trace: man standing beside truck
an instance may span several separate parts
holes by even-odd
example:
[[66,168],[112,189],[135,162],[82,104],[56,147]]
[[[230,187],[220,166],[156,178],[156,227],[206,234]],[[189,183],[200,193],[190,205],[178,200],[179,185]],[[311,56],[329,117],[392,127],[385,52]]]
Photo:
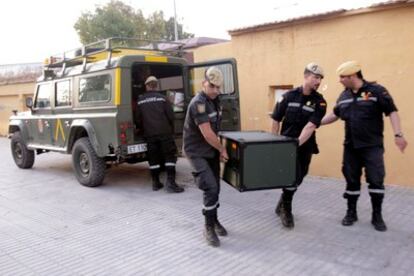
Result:
[[152,179],[152,187],[155,192],[165,186],[161,183],[159,178],[161,166],[161,162],[164,162],[167,174],[166,191],[173,193],[179,193],[185,190],[176,184],[175,179],[176,174],[177,148],[174,139],[174,115],[173,110],[170,104],[165,97],[157,91],[158,83],[157,77],[150,76],[145,80],[146,92],[138,98],[137,105],[136,118],[137,126],[143,130],[143,134],[147,142],[148,151],[147,151]]

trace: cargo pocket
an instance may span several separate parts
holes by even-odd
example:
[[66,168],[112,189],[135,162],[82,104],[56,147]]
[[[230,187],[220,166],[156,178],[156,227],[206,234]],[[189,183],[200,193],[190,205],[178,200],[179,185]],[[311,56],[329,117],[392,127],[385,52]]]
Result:
[[205,189],[207,184],[205,178],[205,171],[201,171],[199,172],[192,172],[192,174],[194,178],[195,183],[199,189],[203,190]]
[[162,149],[165,156],[172,157],[176,157],[178,152],[177,147],[173,138],[168,138],[170,139],[166,139],[162,144]]
[[196,158],[194,159],[189,159],[191,165],[193,170],[192,172],[195,182],[199,189],[205,190],[208,186],[209,168],[208,162],[205,159],[201,158]]

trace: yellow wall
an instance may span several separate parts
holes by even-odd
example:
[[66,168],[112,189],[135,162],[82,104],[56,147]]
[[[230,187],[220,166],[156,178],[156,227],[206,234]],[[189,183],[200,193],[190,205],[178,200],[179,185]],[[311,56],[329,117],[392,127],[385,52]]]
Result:
[[12,114],[12,110],[17,110],[20,112],[28,109],[25,107],[25,97],[30,96],[33,94],[35,83],[20,83],[22,84],[0,85],[0,136],[6,136],[8,133],[8,119]]
[[217,59],[228,58],[232,56],[232,45],[234,45],[230,42],[224,42],[226,43],[213,44],[205,46],[199,47],[193,50],[194,61],[196,62],[200,62],[206,60]]
[[[324,69],[326,74],[319,91],[323,93],[328,102],[328,112],[331,110],[342,88],[335,73],[337,66],[345,60],[358,60],[362,65],[363,74],[367,80],[375,80],[387,87],[396,102],[402,122],[403,131],[410,145],[402,155],[394,145],[394,140],[389,119],[385,117],[385,156],[387,173],[386,183],[414,186],[414,176],[412,169],[414,162],[414,109],[412,105],[414,98],[412,87],[414,68],[414,33],[409,26],[414,26],[414,5],[365,13],[350,12],[348,16],[340,16],[330,19],[304,23],[265,30],[233,35],[231,43],[214,45],[195,50],[195,61],[226,57],[236,57],[238,64],[238,73],[241,97],[242,130],[259,129],[269,130],[271,122],[268,116],[270,102],[272,98],[269,92],[271,86],[286,85],[300,86],[303,78],[303,68],[308,63],[314,61],[320,64]],[[310,173],[314,175],[341,177],[342,142],[344,134],[342,121],[332,125],[320,128],[317,135],[321,153],[313,159]]]

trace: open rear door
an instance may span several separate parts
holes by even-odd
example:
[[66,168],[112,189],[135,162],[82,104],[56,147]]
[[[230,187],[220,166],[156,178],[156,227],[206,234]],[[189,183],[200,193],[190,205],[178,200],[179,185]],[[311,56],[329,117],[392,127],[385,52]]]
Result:
[[188,66],[188,75],[190,96],[189,100],[197,93],[202,90],[202,81],[204,80],[205,72],[210,66],[216,66],[222,71],[224,78],[224,82],[221,89],[220,102],[223,109],[222,112],[222,117],[221,130],[226,131],[240,131],[240,110],[239,95],[236,59],[224,59],[222,60],[217,60],[193,64]]

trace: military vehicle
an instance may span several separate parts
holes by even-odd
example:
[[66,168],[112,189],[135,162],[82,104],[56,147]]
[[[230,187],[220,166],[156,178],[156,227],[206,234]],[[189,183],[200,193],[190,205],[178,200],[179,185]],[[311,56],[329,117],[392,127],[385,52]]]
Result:
[[105,172],[110,166],[125,162],[132,163],[146,161],[146,143],[134,119],[137,97],[145,91],[144,81],[150,74],[159,78],[159,90],[167,96],[173,106],[175,117],[175,138],[180,149],[185,114],[188,104],[197,91],[201,90],[201,84],[207,67],[215,65],[220,68],[224,75],[225,82],[221,90],[220,98],[223,108],[222,130],[240,130],[239,98],[236,63],[235,59],[218,60],[192,64],[184,57],[183,44],[163,41],[148,41],[129,38],[109,38],[61,54],[52,56],[45,62],[43,74],[37,81],[33,98],[27,98],[26,105],[30,111],[17,113],[9,118],[9,134],[13,158],[18,168],[27,169],[34,165],[35,155],[51,152],[59,152],[72,155],[73,168],[79,182],[83,185],[91,187],[99,186],[103,183]]

